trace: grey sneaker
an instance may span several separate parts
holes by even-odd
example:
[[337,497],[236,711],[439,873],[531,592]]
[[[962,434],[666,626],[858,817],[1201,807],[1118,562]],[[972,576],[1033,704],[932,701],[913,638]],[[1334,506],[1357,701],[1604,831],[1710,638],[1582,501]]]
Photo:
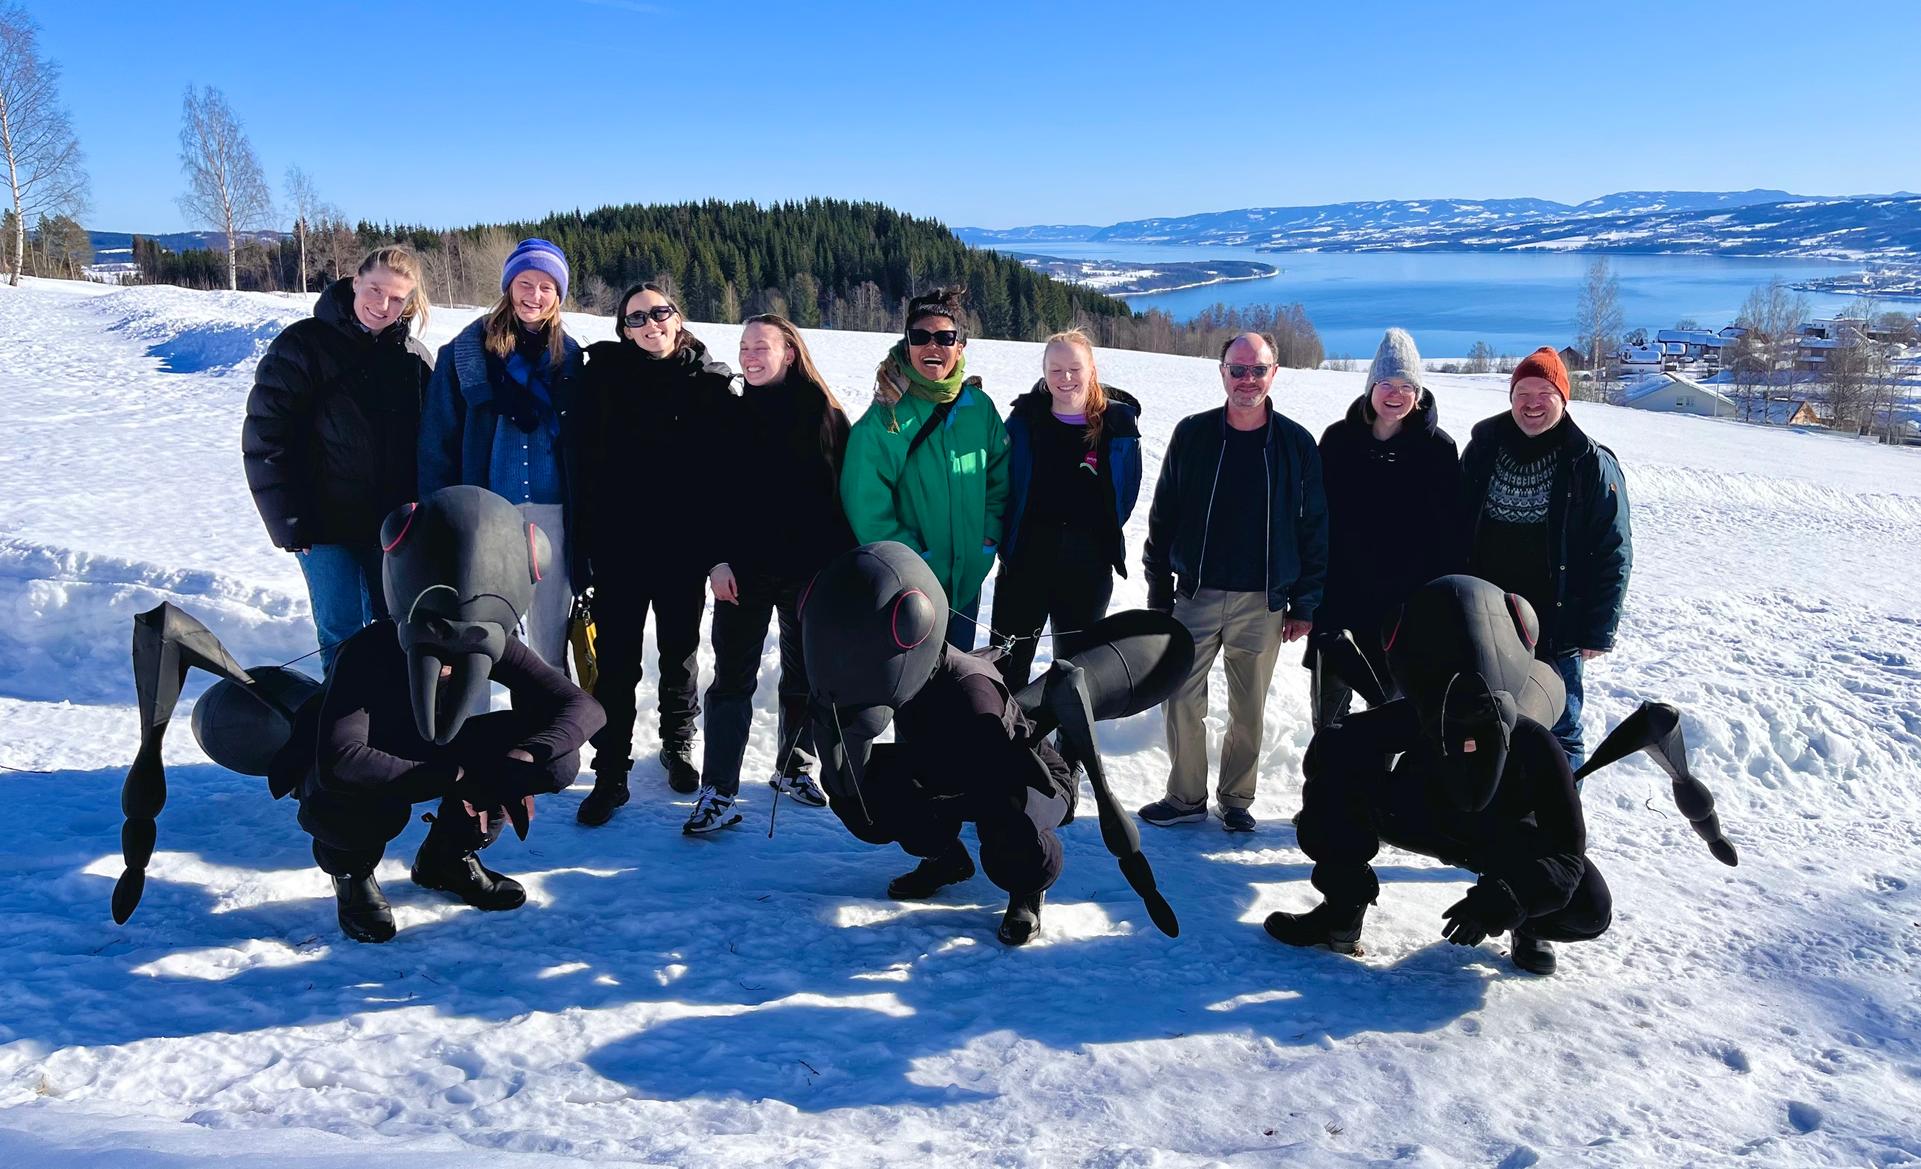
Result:
[[1182,823],[1200,822],[1206,820],[1208,815],[1205,803],[1194,805],[1185,805],[1168,798],[1163,798],[1138,809],[1138,816],[1144,821],[1152,825],[1164,827]]

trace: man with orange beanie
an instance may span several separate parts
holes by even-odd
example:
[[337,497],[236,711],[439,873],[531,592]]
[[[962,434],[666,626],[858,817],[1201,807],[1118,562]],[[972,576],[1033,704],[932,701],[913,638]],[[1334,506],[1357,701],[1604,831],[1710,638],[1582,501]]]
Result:
[[1543,346],[1518,363],[1510,379],[1510,410],[1476,424],[1461,460],[1470,573],[1526,598],[1541,619],[1536,656],[1552,664],[1566,683],[1567,707],[1552,730],[1576,768],[1585,760],[1581,729],[1584,661],[1608,652],[1614,645],[1632,562],[1629,505],[1622,472],[1613,452],[1589,438],[1568,415],[1571,382],[1555,349]]

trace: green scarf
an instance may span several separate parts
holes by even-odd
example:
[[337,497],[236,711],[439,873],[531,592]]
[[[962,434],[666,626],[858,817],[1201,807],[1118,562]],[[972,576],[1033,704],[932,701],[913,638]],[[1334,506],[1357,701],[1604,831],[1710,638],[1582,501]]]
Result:
[[896,367],[904,374],[907,382],[906,391],[921,399],[936,403],[950,402],[958,395],[965,379],[965,354],[961,354],[952,372],[944,379],[937,381],[927,378],[912,363],[905,340],[896,343],[890,354]]

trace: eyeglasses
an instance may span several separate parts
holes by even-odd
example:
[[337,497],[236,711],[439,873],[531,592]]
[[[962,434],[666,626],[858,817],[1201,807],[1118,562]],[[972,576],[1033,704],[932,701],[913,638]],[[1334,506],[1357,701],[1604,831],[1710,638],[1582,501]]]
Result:
[[1267,364],[1224,364],[1222,368],[1234,379],[1240,379],[1250,377],[1257,379],[1265,377],[1269,371],[1273,367]]
[[910,327],[905,334],[911,346],[923,346],[934,344],[944,347],[954,347],[959,341],[960,335],[957,330],[944,330],[932,331]]
[[655,322],[666,322],[678,311],[671,305],[660,305],[649,309],[638,310],[627,314],[621,320],[625,326],[635,328],[643,327],[649,319]]

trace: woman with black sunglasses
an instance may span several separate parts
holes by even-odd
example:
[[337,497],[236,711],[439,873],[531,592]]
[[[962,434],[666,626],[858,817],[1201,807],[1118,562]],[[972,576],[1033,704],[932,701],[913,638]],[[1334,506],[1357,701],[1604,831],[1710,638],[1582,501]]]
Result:
[[585,526],[593,584],[599,678],[594,694],[607,712],[607,725],[593,737],[595,787],[577,810],[581,824],[601,825],[629,798],[628,783],[645,626],[650,607],[656,623],[660,757],[673,791],[691,794],[701,786],[692,753],[699,710],[697,654],[708,570],[716,563],[709,495],[703,488],[734,408],[733,373],[725,364],[708,359],[705,345],[688,332],[675,302],[660,286],[647,282],[628,289],[620,299],[615,339],[588,347],[584,383],[588,425]]
[[878,366],[873,402],[852,427],[841,475],[842,501],[856,540],[863,544],[886,540],[904,543],[926,559],[947,594],[951,614],[946,639],[963,651],[973,648],[982,584],[994,564],[1008,498],[1008,440],[996,405],[965,369],[964,288],[937,290],[909,301],[904,337]]

